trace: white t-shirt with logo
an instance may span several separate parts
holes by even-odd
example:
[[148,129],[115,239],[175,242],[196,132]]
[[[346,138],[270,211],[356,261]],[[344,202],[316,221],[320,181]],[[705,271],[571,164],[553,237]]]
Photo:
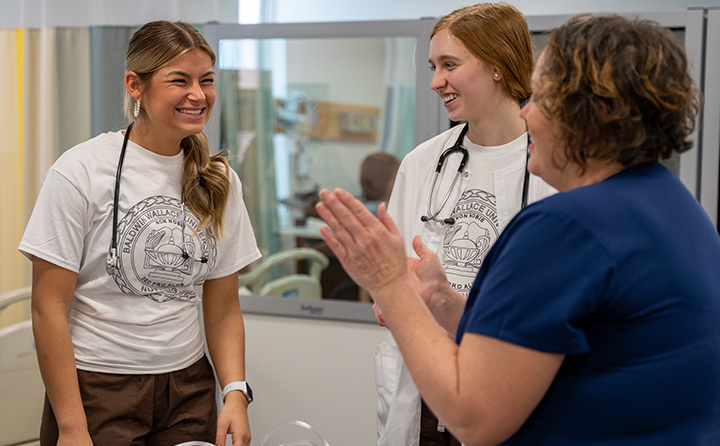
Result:
[[[196,231],[200,220],[185,206],[184,238],[181,221],[181,199],[183,155],[163,156],[145,149],[129,140],[122,169],[117,220],[118,267],[114,270],[105,266],[112,238],[113,198],[117,166],[124,136],[122,132],[112,132],[100,135],[69,150],[59,158],[46,175],[37,201],[19,248],[29,258],[35,256],[79,274],[69,319],[77,367],[83,370],[107,373],[136,374],[165,373],[186,368],[203,356],[203,341],[198,322],[197,305],[200,301],[204,281],[232,274],[260,257],[248,215],[242,199],[240,182],[235,172],[230,170],[231,187],[224,218],[224,234],[220,237],[207,227]],[[191,258],[183,258],[183,245],[185,251]]]

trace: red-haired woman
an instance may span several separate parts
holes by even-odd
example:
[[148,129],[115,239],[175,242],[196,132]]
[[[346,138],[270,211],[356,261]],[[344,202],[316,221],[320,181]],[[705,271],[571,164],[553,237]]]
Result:
[[[505,3],[481,3],[454,11],[437,22],[431,34],[429,62],[433,77],[430,87],[442,98],[450,118],[460,124],[420,145],[405,157],[399,170],[388,208],[404,237],[407,255],[415,255],[411,242],[417,234],[439,256],[449,282],[455,290],[467,295],[487,252],[514,215],[525,205],[551,194],[555,191],[526,170],[529,140],[525,123],[518,115],[521,107],[531,94],[530,80],[534,64],[533,48],[525,17],[514,7]],[[379,345],[376,355],[376,378],[380,402],[378,408],[378,446],[413,445],[459,445],[422,402],[391,334],[388,341]],[[458,144],[467,152],[455,151],[445,157],[440,173],[435,174],[439,159],[444,152]],[[383,324],[382,311],[375,305],[378,321]],[[463,154],[467,154],[466,163],[459,173]]]

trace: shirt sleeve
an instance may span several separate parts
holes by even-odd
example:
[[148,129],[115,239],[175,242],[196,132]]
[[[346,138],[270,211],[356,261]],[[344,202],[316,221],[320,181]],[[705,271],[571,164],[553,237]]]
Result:
[[406,186],[405,164],[403,161],[395,177],[393,188],[387,204],[388,213],[394,221],[396,225],[400,230],[402,232],[404,228],[403,215],[402,207],[405,201],[404,195]]
[[56,170],[50,169],[43,182],[38,198],[18,249],[23,254],[29,259],[37,257],[74,272],[78,273],[83,260],[84,246],[84,241],[87,230],[88,199],[72,182]]
[[594,313],[612,280],[614,265],[612,258],[596,235],[571,218],[561,213],[544,212],[540,203],[527,208],[513,220],[495,245],[481,268],[460,326],[459,337],[465,332],[482,334],[541,351],[566,354],[581,354],[589,351],[587,336],[583,329],[584,324]]
[[408,177],[409,173],[408,159],[407,157],[402,161],[397,173],[394,184],[388,204],[387,210],[404,239],[406,254],[410,256],[417,257],[412,246],[412,241],[414,236],[412,220],[421,217],[414,215],[413,205],[417,199],[410,196],[414,193],[421,193],[416,190],[409,190],[409,181]]
[[230,175],[231,186],[224,221],[224,233],[218,242],[223,247],[219,251],[219,256],[215,267],[208,277],[210,279],[224,277],[236,272],[261,257],[246,207],[242,198],[242,189],[240,181],[235,172],[231,170]]

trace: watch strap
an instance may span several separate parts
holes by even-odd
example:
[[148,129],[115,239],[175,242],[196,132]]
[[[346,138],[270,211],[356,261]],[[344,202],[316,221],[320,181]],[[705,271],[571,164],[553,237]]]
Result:
[[241,391],[249,403],[253,401],[252,392],[249,385],[246,381],[237,381],[227,384],[222,390],[222,398],[224,403],[227,394],[232,391]]

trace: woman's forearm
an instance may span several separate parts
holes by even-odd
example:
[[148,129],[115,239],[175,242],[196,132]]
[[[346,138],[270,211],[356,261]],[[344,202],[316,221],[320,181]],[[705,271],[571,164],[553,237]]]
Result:
[[[203,288],[203,317],[208,347],[217,375],[221,387],[236,381],[245,381],[245,346],[244,325],[238,297],[238,278],[236,273],[225,277],[206,281]],[[227,394],[223,406],[218,415],[218,423],[216,437],[216,444],[224,444],[226,434],[232,434],[234,444],[248,446],[251,438],[247,409],[249,402],[241,391],[232,391]]]
[[209,318],[205,315],[205,330],[209,351],[218,376],[219,384],[223,386],[233,381],[240,381],[245,380],[244,355],[245,351],[244,344],[244,325],[239,306],[236,311],[231,309],[228,313],[215,318]]
[[36,257],[33,262],[32,305],[32,322],[40,370],[52,408],[58,423],[60,434],[68,433],[87,435],[87,423],[78,383],[74,352],[68,321],[77,280],[77,274]]
[[242,314],[239,304],[237,290],[237,274],[228,277],[206,281],[203,291],[203,317],[208,348],[221,386],[228,384],[229,382],[245,380],[245,335]]
[[438,322],[448,333],[453,339],[455,338],[460,319],[464,311],[467,300],[467,297],[448,286],[441,295],[435,300],[435,304],[430,309],[433,315]]
[[33,330],[36,344],[39,367],[54,414],[58,423],[60,434],[75,432],[87,432],[87,422],[81,398],[78,382],[72,342],[67,320],[63,315],[48,313],[48,311],[33,309]]

